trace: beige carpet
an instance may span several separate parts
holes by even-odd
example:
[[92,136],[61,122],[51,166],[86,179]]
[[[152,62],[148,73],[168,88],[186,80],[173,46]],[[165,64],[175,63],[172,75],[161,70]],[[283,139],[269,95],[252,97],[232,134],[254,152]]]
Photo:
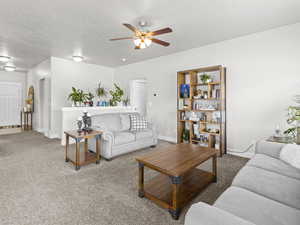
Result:
[[[7,225],[97,225],[156,225],[183,224],[185,213],[188,207],[184,209],[178,221],[172,220],[168,212],[160,208],[148,200],[137,197],[137,164],[135,160],[136,156],[153,150],[146,149],[119,157],[109,162],[101,160],[100,165],[93,164],[83,167],[77,173],[72,165],[64,162],[64,149],[60,145],[58,140],[50,140],[35,132],[25,132],[18,134],[0,135],[0,225]],[[194,202],[202,201],[212,203],[230,184],[234,176],[247,160],[242,158],[227,155],[218,159],[218,182],[211,185],[196,198]],[[211,161],[203,167],[211,168]],[[159,142],[160,146],[170,144],[165,142]],[[147,170],[145,177],[153,175]]]

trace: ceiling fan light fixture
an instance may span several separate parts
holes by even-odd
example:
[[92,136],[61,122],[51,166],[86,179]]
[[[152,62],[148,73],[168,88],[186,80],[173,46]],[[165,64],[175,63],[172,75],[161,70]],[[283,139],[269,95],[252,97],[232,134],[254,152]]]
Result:
[[16,70],[16,66],[12,65],[7,65],[3,66],[3,69],[8,72],[12,72]]
[[82,57],[84,56],[74,55],[73,56],[73,61],[78,62],[82,62],[84,58]]
[[137,46],[139,46],[141,43],[143,41],[139,38],[137,38],[133,40],[134,44]]
[[4,63],[8,62],[11,58],[12,57],[6,56],[1,56],[0,54],[0,62],[4,62]]
[[143,49],[147,47],[145,42],[143,41],[142,41],[139,46],[142,50]]
[[144,41],[147,47],[149,47],[151,45],[152,41],[150,38],[145,38]]

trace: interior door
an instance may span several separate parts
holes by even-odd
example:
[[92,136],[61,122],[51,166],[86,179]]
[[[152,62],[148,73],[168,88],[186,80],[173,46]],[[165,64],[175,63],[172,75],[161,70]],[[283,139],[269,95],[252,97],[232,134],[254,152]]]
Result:
[[0,126],[7,126],[20,125],[20,113],[22,105],[22,85],[21,83],[9,82],[0,82]]
[[147,106],[146,108],[147,100],[147,81],[145,80],[132,80],[130,83],[130,104],[136,108],[137,112],[141,113],[140,114],[145,116],[147,112]]

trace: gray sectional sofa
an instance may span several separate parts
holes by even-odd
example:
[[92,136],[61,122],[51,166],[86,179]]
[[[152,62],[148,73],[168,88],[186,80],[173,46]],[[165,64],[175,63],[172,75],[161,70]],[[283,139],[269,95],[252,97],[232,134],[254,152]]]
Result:
[[[155,146],[157,143],[157,133],[155,127],[152,123],[148,123],[148,128],[137,132],[130,132],[130,113],[107,113],[109,114],[93,115],[92,118],[92,123],[93,129],[103,131],[101,142],[101,155],[106,159],[110,159],[117,156],[140,149],[151,146]],[[96,151],[96,144],[94,139],[89,140],[89,149],[92,151]]]
[[300,225],[300,170],[287,164],[279,159],[280,152],[284,144],[261,141],[256,144],[256,154],[239,172],[234,179],[232,184],[217,200],[213,206],[208,205],[204,203],[198,203],[191,206],[186,215],[185,220],[185,225]]

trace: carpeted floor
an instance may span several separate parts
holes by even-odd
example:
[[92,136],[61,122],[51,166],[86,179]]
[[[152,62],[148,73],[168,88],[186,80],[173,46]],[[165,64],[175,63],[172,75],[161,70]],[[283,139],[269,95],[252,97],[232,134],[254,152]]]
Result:
[[[135,157],[155,149],[146,149],[119,157],[109,162],[102,160],[100,165],[93,164],[83,167],[77,173],[71,164],[64,161],[64,148],[60,145],[58,140],[50,140],[35,132],[22,133],[0,136],[0,225],[106,225],[172,225],[184,223],[184,216],[188,207],[184,209],[178,221],[172,220],[168,212],[146,199],[142,199],[137,196],[137,178],[138,172]],[[193,202],[203,201],[211,204],[230,184],[234,176],[247,160],[242,158],[227,155],[218,159],[218,182],[211,185],[196,198]],[[211,161],[200,167],[211,168]],[[170,145],[166,142],[160,142],[159,146]],[[146,177],[154,174],[146,170]]]

